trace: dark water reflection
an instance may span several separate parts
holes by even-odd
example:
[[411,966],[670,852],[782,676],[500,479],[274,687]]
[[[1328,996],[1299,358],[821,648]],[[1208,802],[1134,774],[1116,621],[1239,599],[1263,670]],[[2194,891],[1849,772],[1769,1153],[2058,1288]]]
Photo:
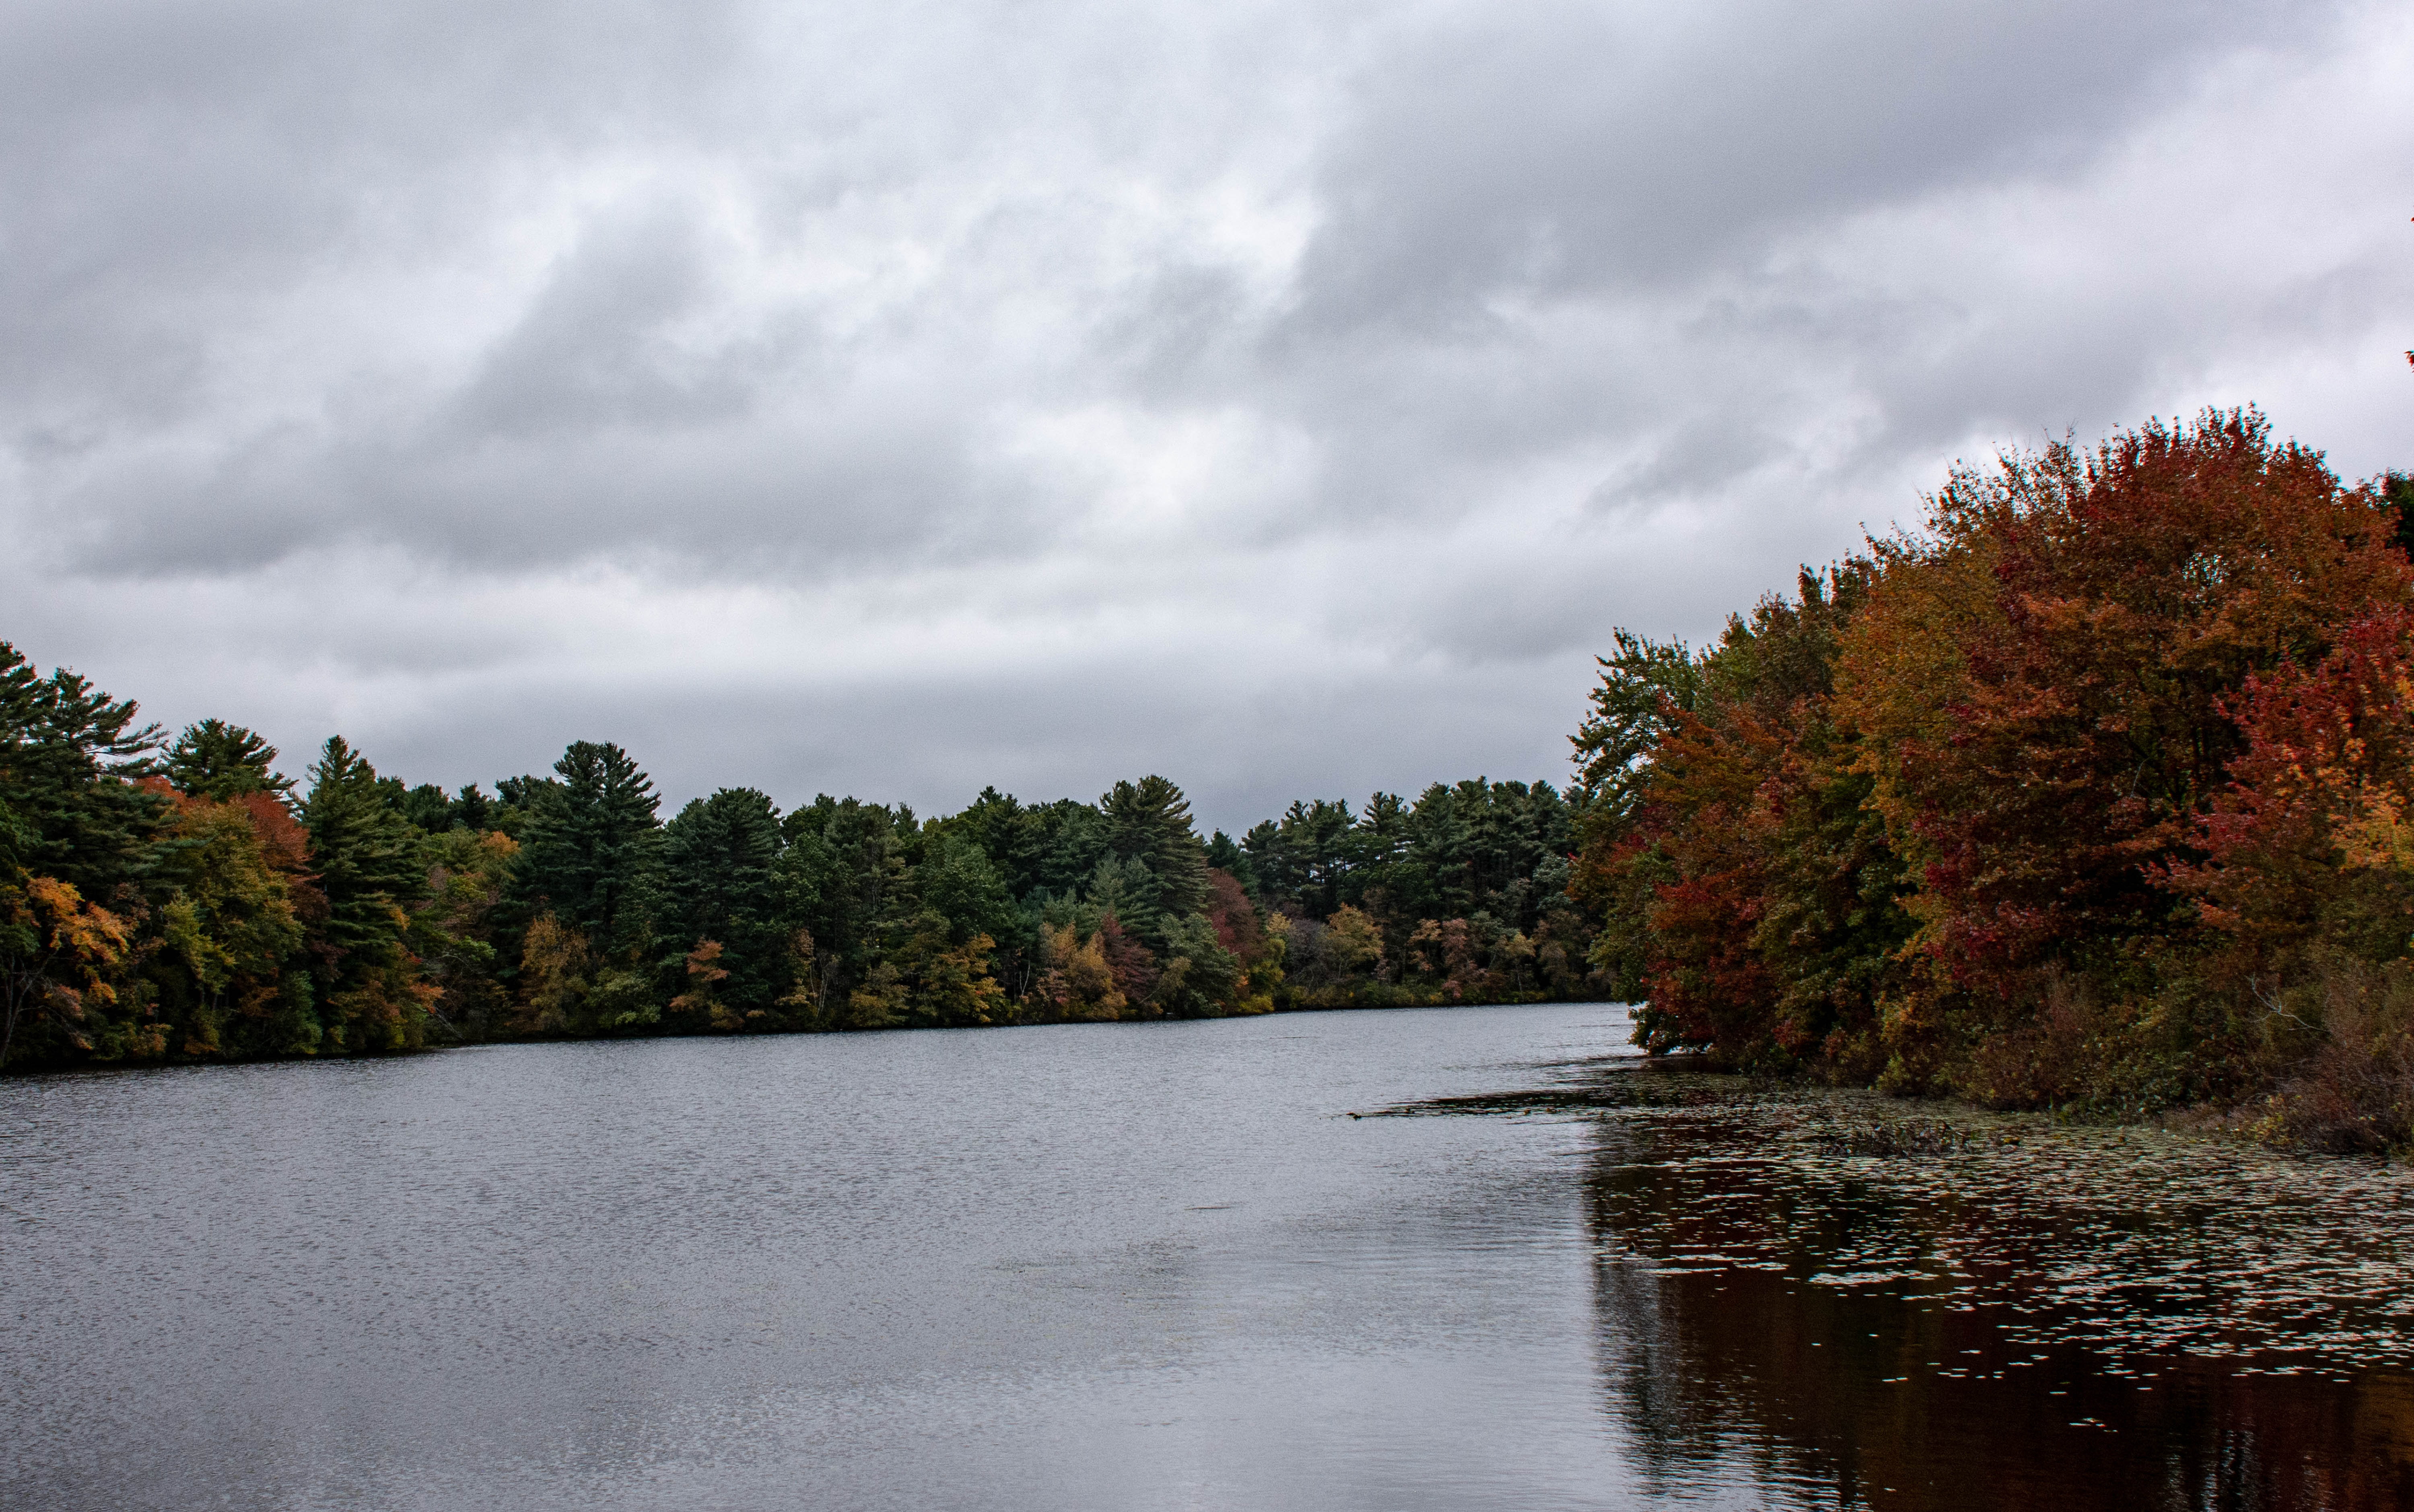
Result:
[[1403,1111],[1543,1111],[1596,1120],[1588,1189],[1606,1403],[1629,1425],[1644,1485],[1673,1490],[1743,1460],[1776,1500],[1797,1505],[1955,1508],[2414,1508],[2414,1178],[2374,1160],[2290,1159],[2146,1130],[2083,1129],[1825,1091],[1757,1089],[1737,1081],[1623,1062],[1576,1070],[1543,1095],[1469,1100]]
[[1370,1508],[1706,1506],[2391,1507],[2414,1505],[2414,1405],[2406,1333],[2414,1182],[2373,1163],[2290,1161],[2149,1134],[2069,1130],[1644,1070],[1610,1054],[1627,1032],[1618,1010],[1556,1006],[991,1032],[503,1048],[394,1061],[67,1077],[0,1085],[0,1506],[54,1508]]

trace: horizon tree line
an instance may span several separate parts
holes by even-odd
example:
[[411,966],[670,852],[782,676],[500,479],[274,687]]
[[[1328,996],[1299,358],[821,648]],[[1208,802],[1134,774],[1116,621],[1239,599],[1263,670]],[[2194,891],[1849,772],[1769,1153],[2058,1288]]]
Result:
[[753,787],[723,787],[664,819],[651,779],[613,742],[574,741],[549,771],[449,790],[383,775],[341,736],[329,738],[298,784],[276,771],[276,750],[252,730],[212,717],[166,741],[136,710],[64,668],[45,677],[0,642],[0,1067],[358,1054],[510,1039],[980,1025],[1255,1013],[1284,1008],[1572,996],[1599,985],[1585,961],[1591,935],[1564,890],[1574,840],[1568,803],[1547,784],[1437,784],[1413,802],[1379,792],[1356,815],[1345,801],[1302,802],[1243,837],[1199,836],[1182,789],[1159,775],[1117,783],[1096,801],[1027,804],[990,787],[959,813],[919,820],[910,808],[823,795],[788,812]]
[[1118,783],[1096,800],[1027,803],[991,788],[945,816],[826,794],[785,813],[755,788],[721,788],[663,820],[650,779],[618,745],[574,741],[549,771],[451,791],[387,777],[336,736],[294,784],[257,733],[211,718],[165,741],[132,704],[0,647],[0,1067],[365,1053],[504,1039],[975,1025],[1202,1016],[1298,1008],[1614,997],[1639,1003],[1638,1043],[1730,1067],[1989,1102],[2136,1113],[2213,1103],[2248,1133],[2339,1149],[2414,1149],[2414,480],[2392,472],[2352,487],[2249,409],[1955,469],[1924,519],[1766,597],[1703,649],[1616,629],[1574,743],[1573,783],[1436,783],[1415,798],[1304,799],[1240,835],[1199,834],[1182,790],[1159,775]]

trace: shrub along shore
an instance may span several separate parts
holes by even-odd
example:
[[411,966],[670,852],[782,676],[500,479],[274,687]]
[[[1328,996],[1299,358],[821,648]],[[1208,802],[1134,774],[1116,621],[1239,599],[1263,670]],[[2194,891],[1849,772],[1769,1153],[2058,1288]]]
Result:
[[1955,470],[1916,531],[1893,534],[1764,600],[1704,650],[1617,630],[1578,734],[1575,783],[1438,783],[1414,800],[1303,801],[1240,837],[1199,836],[1181,789],[1151,775],[1098,798],[1027,804],[991,789],[946,816],[827,795],[784,813],[762,791],[724,787],[663,821],[648,776],[616,744],[574,742],[551,771],[450,792],[385,776],[338,736],[294,784],[259,735],[214,718],[165,741],[135,706],[0,646],[0,1068],[390,1052],[506,1039],[866,1029],[1211,1016],[1304,1008],[1617,997],[1641,1003],[1639,1041],[1742,1070],[2129,1117],[2183,1108],[2283,1143],[2400,1153],[2414,1145],[2414,486],[2395,473],[2352,487],[2249,410]]

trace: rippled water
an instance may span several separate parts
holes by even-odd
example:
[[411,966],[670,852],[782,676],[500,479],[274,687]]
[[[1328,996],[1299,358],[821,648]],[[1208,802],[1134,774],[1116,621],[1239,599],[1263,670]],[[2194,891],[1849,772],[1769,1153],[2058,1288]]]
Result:
[[2414,1504],[2414,1385],[2407,1331],[2414,1180],[2373,1162],[2288,1160],[2158,1134],[2081,1130],[1666,1072],[1620,1056],[1621,1010],[1552,1007],[1287,1016],[1202,1024],[493,1048],[403,1059],[52,1078],[1,1084],[0,1505],[34,1507],[833,1507],[2397,1506]]

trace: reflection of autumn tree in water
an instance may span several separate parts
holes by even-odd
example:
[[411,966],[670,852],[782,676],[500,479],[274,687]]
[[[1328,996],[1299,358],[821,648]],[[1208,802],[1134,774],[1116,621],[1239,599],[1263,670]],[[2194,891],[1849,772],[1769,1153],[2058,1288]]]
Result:
[[1792,1285],[1777,1275],[1704,1272],[1655,1277],[1634,1263],[1604,1262],[1600,1272],[1605,1387],[1635,1440],[1635,1458],[1656,1483],[1675,1487],[1715,1460],[1745,1460],[1779,1505],[2027,1509],[2255,1507],[2396,1508],[2414,1504],[2414,1379],[2386,1374],[2357,1381],[2237,1375],[2211,1365],[2179,1366],[2144,1391],[2130,1378],[2095,1373],[2075,1347],[2006,1379],[1919,1379],[1918,1362],[2009,1354],[1986,1318],[1920,1309],[1900,1298]]
[[[1798,1134],[1772,1141],[1766,1120],[1721,1118],[1752,1095],[1734,1086],[1713,1096],[1731,1104],[1665,1116],[1649,1110],[1603,1121],[1588,1181],[1602,1384],[1608,1408],[1632,1434],[1635,1462],[1661,1488],[1698,1484],[1713,1462],[1748,1470],[1775,1505],[1966,1508],[2396,1508],[2414,1505],[2414,1376],[2403,1367],[2404,1339],[2380,1324],[2372,1337],[2398,1364],[2341,1366],[2334,1351],[2260,1355],[2267,1374],[2201,1350],[2136,1351],[2123,1307],[2159,1314],[2161,1328],[2208,1326],[2244,1355],[2287,1340],[2253,1339],[2227,1294],[2207,1288],[2193,1323],[2168,1315],[2186,1302],[2145,1274],[2109,1294],[2058,1293],[2050,1278],[2086,1269],[2057,1250],[2064,1215],[2050,1192],[2034,1205],[1924,1201],[1891,1172],[1935,1156],[1861,1159],[1765,1151],[1818,1149]],[[2363,1321],[2350,1297],[2340,1302],[2341,1330]],[[2110,1325],[2105,1348],[2085,1341],[2095,1325]],[[2156,1240],[2185,1251],[2196,1240],[2182,1234]],[[1893,1277],[1836,1285],[1808,1278]],[[2226,1250],[2204,1258],[2236,1268]]]

